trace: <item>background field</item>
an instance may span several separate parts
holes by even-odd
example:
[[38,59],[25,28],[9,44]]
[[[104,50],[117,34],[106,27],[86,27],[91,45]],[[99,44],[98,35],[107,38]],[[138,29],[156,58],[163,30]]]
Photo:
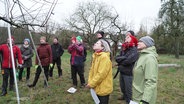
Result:
[[[80,88],[80,82],[77,88],[77,92],[75,94],[71,94],[67,92],[67,88],[68,90],[72,85],[72,83],[70,71],[70,65],[69,61],[70,55],[69,55],[66,50],[64,54],[62,57],[62,64],[63,74],[62,78],[58,78],[57,74],[57,70],[55,66],[54,73],[54,77],[51,79],[49,79],[49,86],[48,88],[44,88],[43,73],[42,73],[38,82],[35,88],[28,88],[26,84],[25,77],[23,78],[23,82],[18,82],[21,104],[94,104],[90,94],[89,89],[85,88]],[[173,55],[160,55],[159,58],[159,63],[176,63],[181,65],[183,67],[177,68],[170,67],[166,68],[160,68],[159,71],[158,89],[157,104],[184,104],[184,65],[182,65],[184,62],[184,56],[181,56],[180,59],[175,59]],[[114,90],[110,97],[110,104],[125,104],[124,101],[118,101],[117,98],[121,96],[119,85],[119,78],[117,77],[114,81]],[[5,97],[0,97],[0,104],[15,104],[17,103],[16,99],[16,95],[15,92],[9,91],[8,90],[8,95]],[[88,53],[87,62],[86,60],[85,69],[85,76],[87,82],[87,78],[91,60],[91,53]],[[30,83],[32,83],[34,77],[35,71],[34,67],[32,67],[31,72],[31,76]],[[117,68],[113,68],[113,76],[115,73]],[[1,77],[0,84],[1,86],[2,82],[2,75]],[[113,64],[115,64],[114,61]]]

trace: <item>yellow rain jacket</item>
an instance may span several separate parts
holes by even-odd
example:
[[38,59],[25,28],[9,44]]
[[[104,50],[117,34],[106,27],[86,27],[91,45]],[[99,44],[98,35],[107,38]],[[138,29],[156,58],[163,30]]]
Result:
[[97,95],[102,96],[109,95],[113,90],[113,85],[112,68],[112,63],[110,59],[110,53],[108,52],[104,52],[96,53],[96,51],[93,55],[93,59],[91,68],[90,69],[88,81],[88,83],[95,91]]

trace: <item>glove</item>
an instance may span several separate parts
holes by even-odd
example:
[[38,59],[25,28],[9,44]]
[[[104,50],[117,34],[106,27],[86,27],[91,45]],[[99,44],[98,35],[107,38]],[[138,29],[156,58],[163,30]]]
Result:
[[29,58],[26,56],[24,56],[24,59],[27,60]]
[[35,69],[39,68],[38,67],[38,65],[35,65]]
[[149,104],[149,103],[143,100],[141,100],[139,104]]
[[51,62],[50,67],[53,67],[53,64]]

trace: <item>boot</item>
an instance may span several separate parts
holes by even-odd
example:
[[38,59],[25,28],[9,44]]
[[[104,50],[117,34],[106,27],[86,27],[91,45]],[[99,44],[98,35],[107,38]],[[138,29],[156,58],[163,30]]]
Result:
[[3,90],[1,94],[1,96],[6,96],[7,92],[8,91]]
[[31,84],[26,85],[30,88],[35,87],[35,85]]

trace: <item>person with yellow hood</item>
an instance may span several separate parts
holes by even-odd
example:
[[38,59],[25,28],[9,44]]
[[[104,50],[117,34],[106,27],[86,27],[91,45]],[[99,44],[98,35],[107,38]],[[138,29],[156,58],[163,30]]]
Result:
[[110,59],[110,48],[108,44],[105,40],[101,39],[94,44],[93,49],[96,52],[94,52],[92,57],[93,57],[92,63],[89,74],[88,80],[88,84],[86,86],[87,88],[91,88],[95,90],[96,93],[99,100],[100,100],[100,104],[108,104],[109,100],[109,96],[110,94],[113,90],[113,85],[112,68],[112,63]]

